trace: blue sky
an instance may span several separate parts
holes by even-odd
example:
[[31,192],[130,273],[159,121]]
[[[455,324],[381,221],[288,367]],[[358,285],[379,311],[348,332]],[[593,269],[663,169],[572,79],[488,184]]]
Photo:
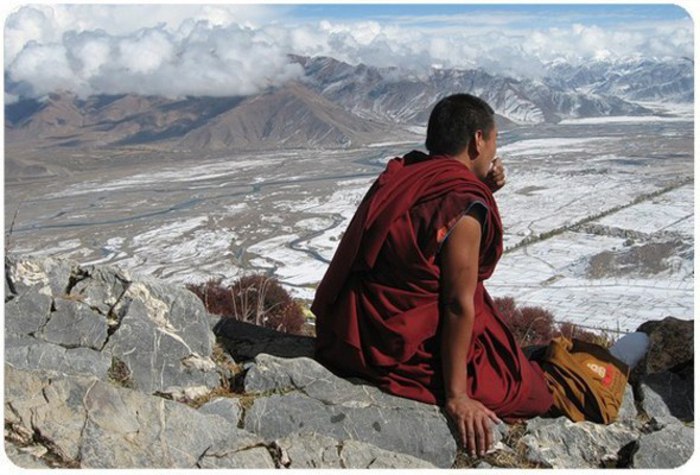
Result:
[[[309,4],[293,6],[290,11],[291,15],[300,19],[309,20],[331,19],[336,20],[361,20],[394,21],[398,16],[419,17],[453,15],[462,15],[466,13],[490,13],[496,15],[510,15],[514,17],[524,14],[528,16],[535,15],[540,18],[542,27],[557,26],[574,21],[584,24],[594,24],[608,26],[630,21],[671,20],[688,18],[688,13],[681,6],[669,4],[487,4],[373,4]],[[513,26],[524,27],[532,24],[520,24],[516,21]]]

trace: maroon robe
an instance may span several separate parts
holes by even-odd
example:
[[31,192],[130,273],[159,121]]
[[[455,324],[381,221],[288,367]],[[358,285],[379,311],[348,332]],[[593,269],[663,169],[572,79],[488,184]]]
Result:
[[474,297],[476,314],[467,365],[468,395],[480,401],[502,417],[532,417],[545,413],[553,402],[540,367],[526,358],[501,318],[483,284],[491,275],[502,252],[502,227],[497,205],[490,190],[461,163],[448,157],[427,156],[419,152],[412,152],[405,157],[392,160],[367,193],[349,226],[317,291],[312,310],[317,318],[316,356],[321,362],[343,374],[359,376],[373,382],[389,393],[433,404],[442,404],[444,400],[440,344],[440,277],[439,254],[440,246],[458,220],[475,204],[485,211],[479,261],[478,282]]

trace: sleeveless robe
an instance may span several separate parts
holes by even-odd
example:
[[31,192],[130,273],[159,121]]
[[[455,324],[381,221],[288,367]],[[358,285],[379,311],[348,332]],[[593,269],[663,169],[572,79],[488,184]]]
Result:
[[430,156],[414,151],[404,157],[392,159],[365,196],[343,237],[316,294],[311,310],[316,316],[316,356],[319,361],[340,374],[367,379],[392,394],[432,404],[444,404],[444,392],[441,362],[440,276],[439,255],[440,246],[458,220],[473,206],[481,206],[485,210],[479,259],[478,282],[474,297],[476,314],[467,363],[468,396],[478,400],[504,418],[525,418],[544,414],[553,403],[541,367],[527,359],[498,313],[482,282],[491,276],[502,253],[502,224],[496,203],[490,190],[460,162],[445,156]]

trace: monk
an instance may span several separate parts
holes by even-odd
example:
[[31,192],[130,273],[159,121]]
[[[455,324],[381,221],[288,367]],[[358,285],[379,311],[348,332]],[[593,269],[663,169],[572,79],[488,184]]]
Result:
[[390,161],[365,196],[342,239],[315,296],[312,309],[317,318],[317,359],[338,373],[367,379],[391,394],[442,406],[456,427],[461,443],[472,455],[483,455],[492,444],[491,428],[501,417],[509,420],[539,416],[549,411],[553,398],[539,364],[528,360],[499,314],[483,284],[493,272],[503,250],[501,217],[493,194],[505,184],[505,173],[501,160],[496,158],[497,131],[493,110],[485,101],[467,94],[456,94],[440,100],[432,111],[427,130],[426,146],[428,154],[416,151]]

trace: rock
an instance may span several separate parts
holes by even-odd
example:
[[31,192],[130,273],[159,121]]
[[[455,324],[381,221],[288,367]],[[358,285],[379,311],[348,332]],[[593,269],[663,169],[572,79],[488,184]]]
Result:
[[36,334],[37,338],[69,348],[83,347],[100,351],[107,340],[108,327],[106,317],[96,312],[85,303],[76,301],[56,298],[54,302],[55,311],[50,314],[50,318]]
[[645,376],[640,383],[640,392],[642,397],[641,406],[648,416],[673,416],[684,421],[694,421],[694,378],[684,379],[672,372],[667,371],[660,373],[656,373]]
[[619,410],[617,421],[624,422],[622,421],[634,422],[636,421],[638,414],[635,403],[633,387],[629,383],[626,387],[622,403]]
[[[293,336],[206,314],[200,301],[188,290],[147,278],[133,279],[124,272],[105,266],[84,266],[55,259],[31,260],[13,256],[6,258],[5,344],[5,423],[6,451],[13,462],[25,467],[144,468],[405,468],[452,467],[457,453],[454,433],[441,408],[390,395],[358,379],[341,378],[313,360],[314,338]],[[574,424],[565,419],[534,418],[525,425],[494,427],[496,446],[480,468],[526,457],[531,463],[558,468],[587,468],[610,467],[667,468],[682,465],[692,454],[693,430],[678,419],[693,421],[693,380],[692,323],[667,319],[641,327],[649,331],[653,349],[626,391],[617,422],[607,426],[585,422]],[[224,397],[211,400],[197,409],[184,404],[221,386],[221,380],[235,388],[241,399]],[[668,345],[674,357],[656,358]],[[223,345],[238,361],[220,354]],[[215,348],[212,327],[221,340]],[[635,403],[648,417],[638,417]]]
[[45,264],[48,261],[40,261],[27,259],[17,256],[7,256],[5,262],[5,274],[7,283],[11,293],[15,295],[22,295],[30,293],[36,293],[49,296],[53,295],[52,288]]
[[[240,429],[222,417],[202,413],[183,404],[131,390],[116,387],[93,378],[77,377],[48,378],[42,373],[22,371],[6,366],[5,406],[6,420],[12,431],[30,440],[34,438],[41,440],[45,447],[65,461],[79,461],[82,468],[140,468],[149,467],[172,468],[195,468],[203,458],[210,457],[206,463],[214,467],[216,459],[234,456],[241,461],[246,459],[242,452],[259,449],[263,441],[258,437]],[[261,459],[256,458],[258,463],[245,463],[246,467],[260,466]]]
[[582,422],[574,423],[564,417],[551,420],[539,418],[539,422],[528,424],[528,431],[519,441],[527,459],[532,462],[553,468],[600,468],[602,460],[616,460],[621,449],[638,438],[639,433],[624,423],[615,423],[608,425],[597,424],[590,422]]
[[42,446],[36,454],[26,448],[21,448],[21,449],[6,441],[5,446],[5,453],[8,459],[15,465],[22,468],[29,469],[39,468],[40,469],[47,469],[51,467],[41,459],[39,453],[44,453],[47,451]]
[[210,328],[209,316],[200,301],[188,290],[147,278],[132,282],[128,275],[114,268],[102,266],[80,266],[75,263],[50,259],[30,260],[15,257],[6,259],[6,281],[14,296],[6,304],[8,339],[6,343],[6,362],[18,368],[36,369],[73,375],[91,375],[107,380],[113,360],[125,366],[124,372],[130,376],[129,384],[147,393],[169,394],[176,398],[194,398],[205,394],[220,384],[220,374],[211,358],[214,336]]
[[87,418],[87,414],[83,405],[83,397],[95,383],[96,379],[84,377],[59,378],[51,379],[40,373],[21,371],[6,365],[5,370],[5,417],[12,425],[22,427],[27,433],[40,435],[51,450],[64,460],[74,460],[79,457],[83,431]]
[[[135,388],[150,394],[157,392],[171,394],[176,398],[185,395],[191,398],[204,394],[219,384],[219,376],[212,361],[209,371],[202,371],[196,368],[192,369],[183,364],[197,349],[206,351],[206,347],[201,344],[189,345],[187,340],[194,340],[193,336],[184,334],[187,328],[178,331],[166,325],[160,326],[154,319],[146,305],[140,300],[132,300],[126,310],[126,314],[122,317],[119,329],[113,334],[104,348],[105,352],[125,363],[133,379]],[[211,355],[211,346],[209,352],[204,355]]]
[[435,468],[435,465],[410,455],[401,454],[383,450],[372,445],[351,439],[344,442],[341,449],[340,456],[343,466],[347,468],[371,468],[378,469],[382,468],[389,469],[399,468],[406,469]]
[[649,434],[642,435],[638,443],[638,447],[632,458],[632,468],[674,468],[679,467],[687,462],[693,454],[694,448],[694,429],[686,426],[681,423],[667,425],[659,431]]
[[237,426],[241,418],[243,410],[239,400],[239,399],[219,397],[204,404],[197,410],[204,414],[208,414],[217,415],[228,421],[235,426]]
[[228,318],[221,318],[214,327],[214,332],[222,341],[225,347],[233,356],[237,360],[247,360],[255,358],[259,354],[263,353],[286,358],[307,357],[311,358],[314,356],[315,338],[285,334],[273,330]]
[[682,320],[672,317],[668,317],[660,321],[649,321],[641,325],[637,330],[646,333],[650,339],[650,348],[646,355],[634,370],[634,375],[659,373],[670,369],[684,362],[693,361],[694,357],[694,322],[690,320]]
[[131,282],[131,278],[125,273],[113,267],[101,266],[86,266],[73,271],[73,277],[76,281],[70,290],[70,295],[74,298],[78,298],[83,302],[96,310],[101,314],[107,316],[118,303],[128,288]]
[[[139,468],[144,467],[181,468],[196,467],[203,455],[216,444],[239,450],[257,445],[262,441],[238,429],[221,417],[203,414],[182,404],[98,382],[85,397],[85,406],[88,416],[81,445],[81,463],[83,467],[104,468]],[[239,438],[245,441],[240,445]]]
[[111,357],[95,350],[86,348],[68,348],[29,337],[15,337],[7,336],[5,342],[5,363],[19,369],[30,370],[40,370],[52,375],[60,375],[91,376],[106,380],[111,363]]
[[275,464],[267,448],[263,447],[245,447],[241,450],[234,447],[216,447],[208,450],[206,454],[201,458],[197,468],[210,469],[218,468],[231,469],[272,469],[276,468]]
[[376,447],[370,444],[350,439],[338,441],[334,438],[314,433],[296,433],[274,442],[274,447],[278,450],[280,463],[283,467],[292,469],[313,468],[323,468],[327,469],[350,468],[358,469],[373,468],[401,468],[406,469],[429,468],[436,468],[432,464],[408,455],[393,453]]
[[318,363],[308,358],[286,359],[260,354],[246,377],[245,390],[280,391],[287,393],[258,398],[246,413],[244,427],[270,441],[300,431],[310,431],[340,440],[348,438],[365,442],[386,450],[411,455],[440,467],[451,467],[456,454],[456,444],[445,417],[438,407],[388,395],[375,387],[353,383],[337,377]]
[[5,303],[5,328],[6,334],[29,335],[39,331],[49,318],[51,311],[53,300],[50,296],[38,293],[27,293],[16,297]]

